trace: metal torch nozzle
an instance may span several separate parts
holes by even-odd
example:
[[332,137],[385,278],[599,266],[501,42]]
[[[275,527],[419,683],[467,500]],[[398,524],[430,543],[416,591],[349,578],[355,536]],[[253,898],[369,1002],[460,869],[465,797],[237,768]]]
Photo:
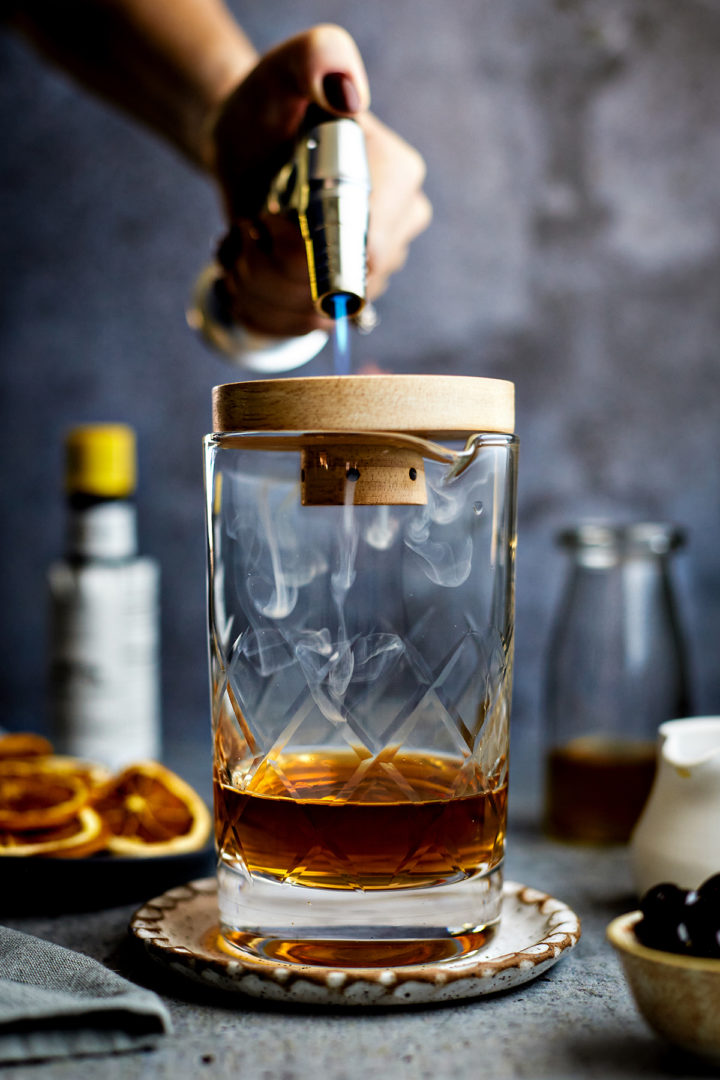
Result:
[[323,118],[305,131],[299,140],[293,158],[274,181],[268,204],[270,209],[296,211],[305,243],[313,303],[319,312],[332,318],[337,317],[336,298],[344,298],[342,313],[353,317],[364,308],[366,291],[366,251],[369,208],[370,182],[364,135],[358,123],[354,119]]
[[[364,135],[357,121],[332,116],[311,105],[291,159],[273,180],[266,202],[268,212],[296,214],[305,243],[312,298],[316,311],[335,319],[346,314],[363,333],[372,329],[377,319],[371,304],[366,304],[366,251],[369,208],[370,182]],[[187,315],[188,323],[210,343],[243,367],[268,373],[289,370],[311,360],[327,340],[324,331],[317,330],[298,338],[280,339],[252,333],[236,323],[223,286],[224,271],[214,262],[198,276]]]

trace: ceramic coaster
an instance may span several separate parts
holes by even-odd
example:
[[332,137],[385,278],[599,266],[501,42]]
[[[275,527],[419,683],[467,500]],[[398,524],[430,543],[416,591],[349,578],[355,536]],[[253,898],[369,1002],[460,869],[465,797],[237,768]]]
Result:
[[504,883],[502,920],[496,934],[484,949],[469,956],[433,963],[382,968],[332,967],[292,964],[253,957],[223,944],[219,936],[215,879],[205,879],[175,888],[142,906],[131,920],[130,931],[152,957],[168,969],[213,989],[289,1003],[341,1006],[400,1006],[483,996],[512,988],[531,980],[548,970],[581,937],[580,919],[563,902],[519,883]]

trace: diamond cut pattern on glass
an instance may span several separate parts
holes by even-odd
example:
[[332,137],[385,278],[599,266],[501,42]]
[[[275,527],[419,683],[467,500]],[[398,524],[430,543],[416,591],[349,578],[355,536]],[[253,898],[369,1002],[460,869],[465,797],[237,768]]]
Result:
[[[312,635],[312,647],[301,640],[294,650],[281,631],[245,632],[233,643],[226,665],[227,693],[235,720],[256,768],[269,758],[280,776],[283,771],[277,760],[295,746],[341,745],[350,747],[358,757],[356,774],[345,782],[339,796],[349,799],[370,768],[380,768],[386,781],[395,781],[398,799],[414,800],[415,794],[393,759],[407,745],[423,746],[466,762],[458,772],[454,794],[458,797],[476,785],[479,754],[496,774],[499,759],[504,757],[506,718],[500,715],[509,663],[501,640],[496,631],[482,635],[467,628],[432,670],[414,645],[388,633],[373,634],[353,642],[332,643],[328,633]],[[287,795],[297,796],[291,781],[287,779]],[[495,738],[491,728],[500,725]]]

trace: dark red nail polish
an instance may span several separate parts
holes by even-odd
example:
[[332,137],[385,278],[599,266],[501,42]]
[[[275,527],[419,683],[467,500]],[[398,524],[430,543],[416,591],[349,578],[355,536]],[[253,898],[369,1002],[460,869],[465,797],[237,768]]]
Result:
[[343,73],[328,73],[323,80],[323,90],[328,104],[334,109],[341,112],[354,113],[358,111],[361,103],[358,91],[350,77]]

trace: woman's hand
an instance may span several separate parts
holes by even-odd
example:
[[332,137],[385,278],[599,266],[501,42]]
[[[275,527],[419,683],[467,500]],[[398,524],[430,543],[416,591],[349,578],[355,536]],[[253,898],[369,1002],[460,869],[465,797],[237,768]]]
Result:
[[234,317],[251,331],[293,337],[332,325],[312,308],[305,248],[296,223],[265,211],[264,206],[271,181],[289,159],[308,106],[312,103],[337,116],[352,116],[364,129],[372,185],[368,239],[367,296],[371,300],[383,293],[392,274],[404,265],[411,241],[430,224],[431,206],[422,189],[426,166],[418,153],[368,111],[369,93],[364,66],[354,41],[344,30],[334,26],[320,26],[295,37],[265,55],[221,106],[212,133],[208,160],[221,185],[231,227],[217,255],[226,272],[226,288]]

